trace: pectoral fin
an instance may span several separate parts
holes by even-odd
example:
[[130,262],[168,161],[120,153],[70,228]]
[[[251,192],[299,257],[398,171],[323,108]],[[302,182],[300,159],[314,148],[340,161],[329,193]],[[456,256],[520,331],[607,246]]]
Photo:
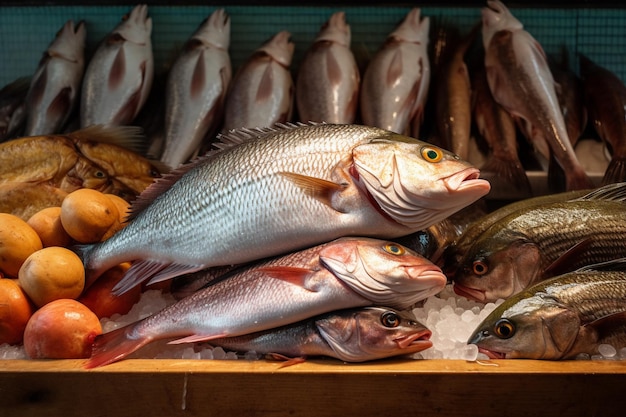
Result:
[[47,110],[47,113],[52,119],[65,117],[69,113],[71,109],[71,93],[72,89],[69,87],[64,87],[58,94],[52,102]]
[[311,289],[307,288],[307,279],[314,271],[306,268],[290,267],[261,267],[254,270],[264,273],[269,277],[281,280],[303,288],[307,290],[312,291]]
[[622,311],[602,317],[585,325],[587,327],[593,328],[596,332],[600,341],[616,332],[616,330],[623,330],[626,326],[626,311]]
[[560,256],[550,265],[544,270],[544,277],[550,277],[559,275],[563,273],[572,271],[571,265],[580,258],[580,257],[588,248],[593,241],[591,237],[578,242]]
[[330,207],[334,209],[333,202],[333,197],[336,193],[340,193],[348,186],[323,179],[317,178],[295,173],[287,172],[281,172],[280,174],[292,182],[308,195],[315,198]]
[[227,337],[227,334],[215,334],[213,335],[193,335],[178,339],[168,342],[168,344],[175,344],[194,343],[203,342],[221,338]]

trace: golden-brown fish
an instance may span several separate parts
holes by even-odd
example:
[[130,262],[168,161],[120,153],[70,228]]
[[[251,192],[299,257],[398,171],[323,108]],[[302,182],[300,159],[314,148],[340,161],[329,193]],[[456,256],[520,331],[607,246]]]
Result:
[[0,213],[9,213],[19,217],[26,221],[35,213],[47,207],[60,206],[63,200],[68,193],[58,188],[45,183],[12,182],[0,183]]

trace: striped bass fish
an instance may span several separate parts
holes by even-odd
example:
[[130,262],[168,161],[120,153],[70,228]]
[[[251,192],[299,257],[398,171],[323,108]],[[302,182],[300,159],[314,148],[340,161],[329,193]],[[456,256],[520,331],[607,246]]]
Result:
[[626,256],[626,248],[623,243],[626,236],[626,182],[606,186],[581,197],[566,201],[527,206],[496,221],[475,238],[472,245],[460,262],[455,277],[454,291],[458,294],[483,302],[494,301],[500,298],[507,298],[538,282],[564,272],[569,272],[584,266]]
[[605,263],[592,265],[542,282],[507,300],[495,309],[478,327],[470,338],[468,343],[476,344],[481,352],[494,359],[515,358],[542,359],[549,360],[572,359],[581,354],[596,355],[601,344],[609,344],[618,350],[626,346],[626,259],[620,258]]
[[241,336],[211,340],[209,344],[233,351],[245,352],[254,351],[260,354],[266,354],[278,360],[286,360],[283,366],[287,366],[302,362],[306,357],[317,356],[333,357],[346,362],[361,362],[416,353],[431,347],[431,332],[410,313],[383,307],[367,307],[336,311],[292,324],[273,329]]
[[144,319],[97,337],[87,368],[91,368],[111,363],[122,358],[155,340],[178,338],[169,343],[193,343],[248,334],[294,323],[321,314],[342,309],[378,305],[387,305],[394,308],[405,309],[424,299],[441,291],[447,281],[440,269],[427,259],[396,243],[368,238],[341,238],[337,240],[247,267],[187,297]]
[[272,128],[243,129],[221,136],[220,149],[157,180],[132,204],[129,224],[105,242],[78,248],[86,269],[86,282],[89,286],[102,272],[124,261],[135,261],[116,289],[129,288],[146,280],[156,282],[213,266],[239,264],[304,248],[349,235],[388,238],[406,235],[434,224],[485,195],[490,189],[489,183],[479,178],[479,170],[455,155],[421,141],[378,128],[355,125],[314,124],[310,125],[283,125]]

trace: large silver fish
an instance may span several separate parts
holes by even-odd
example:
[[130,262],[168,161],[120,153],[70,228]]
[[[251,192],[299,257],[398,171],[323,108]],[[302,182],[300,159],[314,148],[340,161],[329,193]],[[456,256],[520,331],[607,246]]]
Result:
[[567,190],[592,188],[593,185],[577,159],[568,136],[565,124],[555,89],[554,81],[544,52],[540,45],[500,1],[487,0],[488,7],[482,8],[483,32],[483,40],[485,51],[485,65],[490,89],[495,100],[521,122],[527,135],[536,146],[543,141],[547,142],[551,153],[564,171]]
[[[427,48],[429,32],[429,17],[420,19],[420,8],[415,8],[408,12],[403,21],[394,31],[389,34],[384,44],[368,64],[363,77],[360,99],[361,116],[364,124],[381,128],[402,134],[411,134],[411,123],[415,117],[421,123],[430,80],[430,67]],[[417,137],[414,130],[412,136]]]
[[169,73],[166,90],[165,145],[160,160],[173,169],[187,161],[201,146],[204,138],[212,135],[222,119],[224,102],[232,75],[232,68],[228,50],[230,43],[230,18],[223,9],[216,9],[201,25],[187,42],[182,52],[176,60]]
[[360,77],[358,66],[350,48],[351,42],[351,30],[345,19],[345,12],[335,12],[322,27],[314,42],[305,55],[300,65],[296,82],[296,102],[300,120],[304,122],[310,121],[344,124],[354,123],[358,105]]
[[88,285],[105,270],[124,261],[134,261],[121,286],[128,287],[148,279],[158,281],[213,266],[237,264],[289,252],[347,235],[363,235],[389,238],[406,235],[434,224],[485,195],[490,189],[489,183],[479,178],[479,171],[453,154],[420,141],[378,128],[355,125],[318,124],[241,130],[222,137],[221,151],[213,153],[155,182],[133,204],[130,224],[101,244],[81,248]]
[[147,15],[149,8],[145,5],[137,5],[101,43],[86,68],[82,86],[80,112],[80,126],[85,127],[96,124],[113,125],[129,125],[139,112],[148,97],[153,80],[154,66],[151,40],[152,20]]
[[342,238],[299,252],[289,254],[277,261],[270,261],[254,265],[215,283],[138,322],[102,335],[96,339],[92,356],[86,367],[90,368],[107,364],[120,359],[154,340],[176,338],[172,343],[192,343],[252,333],[293,323],[321,314],[341,309],[377,305],[387,305],[394,308],[407,309],[419,301],[442,290],[447,280],[440,269],[427,259],[396,243],[367,238]]
[[68,20],[58,32],[55,38],[44,53],[37,70],[33,76],[26,99],[26,125],[24,136],[30,136],[60,133],[77,103],[85,65],[84,52],[86,33],[85,24],[81,21],[75,26],[73,20]]
[[275,35],[266,43],[256,50],[236,74],[226,98],[223,131],[246,127],[265,127],[272,126],[276,123],[283,123],[291,121],[294,102],[294,87],[290,68],[295,46],[290,40],[291,33],[282,31]]
[[346,362],[361,362],[403,355],[409,355],[429,348],[433,345],[430,340],[431,332],[410,313],[383,307],[367,307],[336,311],[292,324],[273,329],[241,336],[210,340],[209,345],[220,346],[228,350],[243,352],[253,351],[259,354],[266,354],[277,359],[287,359],[286,365],[297,363],[307,357],[316,356],[327,356],[336,358]]
[[575,358],[580,354],[597,355],[600,344],[609,344],[618,350],[626,346],[626,259],[622,258],[602,264],[593,265],[542,282],[507,300],[495,309],[478,327],[470,338],[468,343],[476,344],[480,351],[495,359],[502,358],[521,358],[554,360]]

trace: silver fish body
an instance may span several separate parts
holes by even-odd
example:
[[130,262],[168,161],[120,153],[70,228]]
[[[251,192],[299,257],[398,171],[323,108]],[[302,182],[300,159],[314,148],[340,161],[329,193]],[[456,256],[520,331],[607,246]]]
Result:
[[26,99],[26,124],[24,136],[30,136],[60,133],[77,103],[85,65],[84,53],[86,33],[85,24],[81,22],[74,26],[74,21],[70,20],[65,23],[45,52],[36,72],[32,77],[30,87]]
[[137,260],[127,274],[127,280],[165,279],[213,266],[239,264],[292,251],[348,235],[363,235],[389,238],[405,235],[429,226],[468,205],[489,191],[489,182],[478,179],[479,171],[454,155],[426,143],[377,128],[355,125],[320,124],[244,130],[221,137],[223,149],[181,169],[179,174],[158,180],[134,202],[130,224],[101,244],[81,248],[89,283],[107,269],[124,261]]
[[212,135],[222,119],[224,102],[232,77],[231,61],[228,51],[230,43],[230,18],[223,9],[217,9],[201,25],[188,41],[184,49],[174,63],[168,77],[166,89],[165,146],[160,160],[174,169],[191,158],[200,148],[205,137]]
[[544,281],[505,301],[492,312],[477,328],[467,343],[477,344],[480,351],[492,358],[521,358],[555,360],[576,358],[579,354],[596,355],[601,344],[610,344],[618,350],[626,346],[626,273],[624,267],[626,260],[622,258],[602,264],[594,265]]
[[345,20],[345,12],[335,12],[321,29],[314,42],[305,55],[300,65],[296,81],[296,100],[299,117],[302,122],[322,122],[342,124],[354,123],[358,105],[360,78],[359,70],[353,54],[350,48],[351,42],[351,32],[350,27]]
[[290,42],[290,33],[286,31],[281,31],[256,51],[237,72],[227,95],[225,105],[223,131],[246,127],[268,127],[278,123],[283,123],[291,121],[294,102],[294,85],[290,71],[290,67],[295,47],[294,43]]
[[302,358],[314,356],[330,356],[346,362],[361,362],[415,353],[431,347],[433,343],[429,340],[431,332],[409,313],[384,307],[365,307],[332,312],[286,326],[241,336],[210,340],[211,346],[220,346],[228,350],[243,352],[254,351],[261,354],[280,355],[289,358]]
[[445,278],[440,269],[426,259],[395,243],[376,239],[342,238],[302,251],[289,254],[284,258],[254,265],[202,289],[155,314],[135,323],[105,335],[96,341],[89,367],[99,366],[119,359],[153,340],[178,337],[173,343],[189,343],[247,334],[297,322],[321,314],[341,309],[374,305],[389,305],[394,308],[405,309],[423,299],[440,291],[445,285]]
[[482,9],[483,25],[483,40],[485,51],[485,65],[490,89],[495,100],[521,121],[524,131],[537,148],[544,140],[549,147],[550,151],[565,173],[567,190],[592,188],[593,185],[577,159],[570,141],[556,93],[553,77],[548,65],[544,51],[531,34],[524,30],[522,25],[499,0],[488,0],[488,7]]
[[[427,50],[429,31],[429,17],[420,19],[420,9],[414,7],[406,16],[402,23],[388,36],[386,41],[368,64],[363,77],[360,96],[361,116],[364,124],[381,128],[402,134],[411,134],[411,124],[414,117],[421,121],[430,82],[430,66]],[[417,137],[414,130],[412,136]]]
[[86,68],[82,85],[80,115],[81,128],[97,124],[112,125],[128,125],[134,120],[148,97],[154,76],[154,66],[151,39],[152,21],[147,15],[148,11],[147,5],[137,5],[101,43]]

